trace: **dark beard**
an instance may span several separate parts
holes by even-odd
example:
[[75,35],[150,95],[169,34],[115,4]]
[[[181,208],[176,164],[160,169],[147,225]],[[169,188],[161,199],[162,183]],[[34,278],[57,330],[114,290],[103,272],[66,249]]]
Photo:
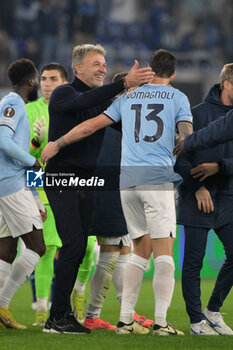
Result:
[[38,99],[38,91],[36,87],[35,89],[30,92],[28,96],[28,101],[31,102],[32,102]]

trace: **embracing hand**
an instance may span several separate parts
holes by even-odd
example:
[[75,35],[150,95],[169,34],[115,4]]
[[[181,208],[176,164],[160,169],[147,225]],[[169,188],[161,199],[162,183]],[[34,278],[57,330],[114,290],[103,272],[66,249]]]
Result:
[[197,190],[195,194],[197,201],[198,209],[204,211],[204,213],[209,213],[214,211],[214,206],[210,193],[205,186],[203,186],[198,190]]
[[199,181],[203,181],[204,180],[209,176],[215,175],[215,174],[219,172],[219,166],[217,162],[212,162],[214,163],[204,163],[200,165],[199,165],[191,170],[191,174],[193,177],[194,178],[199,178]]
[[184,142],[185,138],[177,138],[176,140],[176,144],[174,149],[173,151],[173,155],[179,157],[184,153],[185,153]]
[[55,142],[50,141],[45,147],[42,152],[41,155],[41,159],[43,164],[47,163],[49,159],[50,159],[56,155],[59,151],[59,149],[57,143]]
[[133,66],[130,70],[128,74],[126,75],[125,80],[128,89],[129,88],[137,86],[138,86],[144,83],[149,83],[154,77],[155,73],[153,71],[152,73],[152,68],[150,67],[139,68],[139,64],[137,60],[135,60],[135,62]]

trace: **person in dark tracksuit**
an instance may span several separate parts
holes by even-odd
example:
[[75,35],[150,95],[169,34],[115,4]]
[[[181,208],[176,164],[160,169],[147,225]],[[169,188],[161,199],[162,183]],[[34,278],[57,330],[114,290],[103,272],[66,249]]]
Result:
[[[206,148],[214,144],[213,138],[214,128],[209,134],[210,126],[216,124],[220,117],[233,110],[233,63],[224,66],[220,75],[220,83],[212,87],[202,103],[192,109],[194,133],[186,138],[184,144],[185,150],[193,150],[177,159],[175,170],[185,179],[179,188],[178,213],[178,223],[184,225],[185,235],[185,248],[182,275],[182,288],[188,314],[190,318],[191,325],[190,334],[212,335],[223,334],[233,335],[233,331],[225,323],[219,311],[233,284],[233,241],[232,237],[233,225],[233,141],[217,145],[212,148]],[[200,273],[205,253],[208,233],[210,229],[214,229],[222,243],[225,250],[226,258],[217,278],[215,286],[206,309],[202,314],[200,295]],[[215,134],[219,133],[215,128]],[[194,149],[198,146],[198,150]]]
[[[98,115],[110,105],[113,97],[127,88],[150,80],[153,76],[151,69],[145,68],[138,69],[138,63],[136,62],[125,78],[111,84],[102,86],[106,73],[105,49],[100,45],[94,45],[87,44],[76,46],[73,51],[72,66],[75,76],[72,83],[56,88],[51,95],[49,106],[50,121],[49,128],[49,141],[55,140],[78,124],[87,119]],[[70,297],[80,265],[84,256],[87,242],[87,234],[92,215],[93,201],[93,191],[84,191],[52,189],[47,188],[46,193],[55,218],[57,230],[63,245],[60,251],[59,260],[57,265],[54,292],[54,297],[49,317],[44,328],[43,332],[78,333],[90,333],[89,329],[79,324],[71,311]],[[104,134],[102,130],[89,138],[64,149],[56,156],[47,163],[46,173],[60,172],[68,168],[77,170],[88,179],[93,175]]]

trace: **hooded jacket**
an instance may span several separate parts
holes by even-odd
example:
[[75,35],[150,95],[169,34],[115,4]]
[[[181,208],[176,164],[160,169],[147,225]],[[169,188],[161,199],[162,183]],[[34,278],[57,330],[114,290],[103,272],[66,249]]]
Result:
[[[199,227],[216,228],[233,221],[233,140],[222,144],[217,145],[211,148],[199,149],[188,153],[177,160],[175,167],[175,171],[179,173],[183,178],[183,182],[179,188],[178,211],[178,216],[177,220],[179,224],[188,225]],[[194,131],[201,129],[223,116],[233,108],[232,106],[227,106],[222,103],[220,99],[221,90],[219,83],[212,87],[202,103],[192,108],[193,120],[193,125]],[[221,161],[223,171],[213,176],[211,176],[202,182],[192,177],[190,173],[191,169],[199,164]],[[204,185],[209,190],[214,204],[214,211],[208,214],[198,210],[195,192]]]

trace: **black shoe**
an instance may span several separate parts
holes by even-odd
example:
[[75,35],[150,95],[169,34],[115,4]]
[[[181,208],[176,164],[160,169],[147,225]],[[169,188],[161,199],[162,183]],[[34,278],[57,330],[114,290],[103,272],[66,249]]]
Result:
[[50,331],[50,333],[56,333],[75,334],[87,334],[91,333],[90,329],[87,328],[82,325],[77,321],[72,312],[66,312],[63,318],[59,319],[60,320],[53,319]]
[[46,333],[50,333],[52,326],[52,320],[49,318],[48,318],[43,329],[43,332]]

